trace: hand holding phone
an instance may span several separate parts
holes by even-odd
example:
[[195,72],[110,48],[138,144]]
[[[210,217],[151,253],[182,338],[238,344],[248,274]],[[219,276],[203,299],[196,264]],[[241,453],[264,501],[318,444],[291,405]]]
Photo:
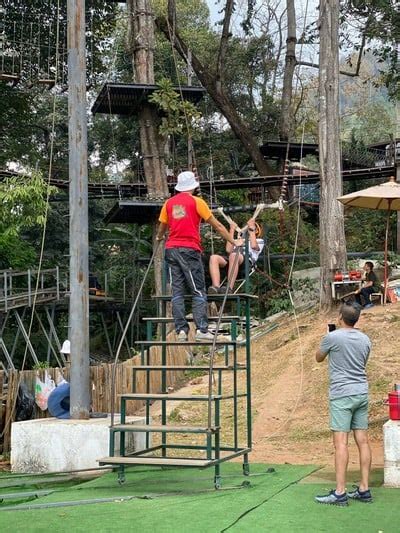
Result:
[[333,323],[328,323],[327,326],[328,333],[336,330],[336,325]]

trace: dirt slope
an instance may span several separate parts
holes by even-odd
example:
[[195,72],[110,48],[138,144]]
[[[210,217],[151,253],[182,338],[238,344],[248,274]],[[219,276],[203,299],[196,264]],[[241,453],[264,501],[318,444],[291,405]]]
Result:
[[[321,317],[315,310],[298,316],[298,328],[292,315],[281,320],[279,328],[253,342],[252,349],[253,444],[251,460],[273,463],[331,463],[333,452],[328,422],[328,405],[327,396],[328,386],[327,363],[315,363],[315,353],[321,338],[325,334],[327,322],[337,322],[337,312]],[[382,425],[387,419],[388,408],[382,402],[395,382],[400,383],[400,304],[378,306],[363,312],[358,327],[369,335],[373,343],[373,349],[368,367],[371,403],[370,413],[371,431],[370,430],[374,465],[379,466],[383,464],[382,440]],[[193,402],[197,405],[185,403],[175,406],[170,418],[180,422],[201,423],[205,421],[205,409],[201,402]],[[179,392],[192,393],[207,392],[207,376],[194,378]],[[353,441],[350,447],[350,467],[355,467],[357,456]],[[157,418],[158,408],[154,405],[153,417]],[[239,411],[240,422],[244,426],[244,418]],[[239,355],[239,361],[244,359],[243,349]],[[227,375],[223,383],[229,388]],[[187,442],[188,436],[180,438]],[[239,378],[239,388],[243,381]]]
[[[296,331],[293,319],[287,320],[273,335],[265,337],[254,345],[253,381],[254,385],[254,406],[257,411],[254,423],[254,445],[253,460],[299,463],[317,462],[322,463],[329,462],[333,453],[328,425],[328,405],[327,396],[328,384],[327,363],[315,363],[315,352],[326,329],[326,322],[335,322],[337,313],[321,318],[316,312],[299,316],[300,337],[296,337]],[[374,346],[368,366],[371,404],[370,410],[371,438],[375,466],[383,464],[382,438],[382,425],[386,421],[388,408],[382,403],[394,382],[400,382],[399,348],[400,344],[400,304],[383,307],[378,306],[363,312],[358,327],[369,335]],[[355,464],[357,456],[351,443],[351,464]]]

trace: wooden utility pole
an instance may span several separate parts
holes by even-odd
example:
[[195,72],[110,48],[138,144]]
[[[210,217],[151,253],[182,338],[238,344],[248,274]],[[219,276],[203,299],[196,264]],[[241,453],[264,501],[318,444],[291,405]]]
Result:
[[342,193],[340,132],[339,111],[339,49],[338,40],[339,18],[339,0],[321,0],[319,25],[320,31],[319,76],[319,152],[320,174],[320,254],[321,276],[321,290],[320,303],[322,308],[328,309],[332,303],[330,284],[336,269],[344,269],[346,265],[346,244],[344,228],[344,214],[342,204],[336,200]]
[[[154,54],[155,38],[154,15],[152,9],[151,0],[127,0],[128,24],[128,47],[132,54],[132,60],[135,83],[153,85],[155,81],[154,72]],[[159,132],[160,119],[156,107],[144,103],[139,111],[138,116],[140,131],[141,150],[143,159],[144,172],[149,199],[165,199],[169,196],[164,158],[166,139]],[[155,283],[156,294],[161,294],[161,287],[163,251],[161,246],[154,259]],[[156,231],[152,231],[155,240]]]
[[87,125],[85,31],[85,0],[67,0],[68,34],[68,105],[69,127],[69,176],[70,184],[69,191],[70,213],[70,327],[69,336],[71,343],[71,359],[70,382],[71,388],[70,409],[71,419],[88,419],[90,406],[89,333],[88,241],[88,181],[87,158]]

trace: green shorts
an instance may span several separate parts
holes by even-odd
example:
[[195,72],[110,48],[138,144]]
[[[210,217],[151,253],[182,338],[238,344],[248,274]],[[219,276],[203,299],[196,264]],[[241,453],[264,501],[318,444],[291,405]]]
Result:
[[364,430],[368,429],[368,394],[359,394],[330,400],[330,427],[332,431],[350,432],[352,430],[359,429]]

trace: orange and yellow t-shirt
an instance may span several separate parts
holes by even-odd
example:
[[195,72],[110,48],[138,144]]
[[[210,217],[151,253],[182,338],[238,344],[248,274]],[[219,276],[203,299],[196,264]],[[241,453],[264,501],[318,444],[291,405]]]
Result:
[[206,202],[202,199],[185,192],[181,192],[166,201],[162,208],[159,218],[159,222],[169,225],[169,235],[166,244],[166,248],[186,247],[201,251],[200,224],[202,219],[208,221],[212,214]]

